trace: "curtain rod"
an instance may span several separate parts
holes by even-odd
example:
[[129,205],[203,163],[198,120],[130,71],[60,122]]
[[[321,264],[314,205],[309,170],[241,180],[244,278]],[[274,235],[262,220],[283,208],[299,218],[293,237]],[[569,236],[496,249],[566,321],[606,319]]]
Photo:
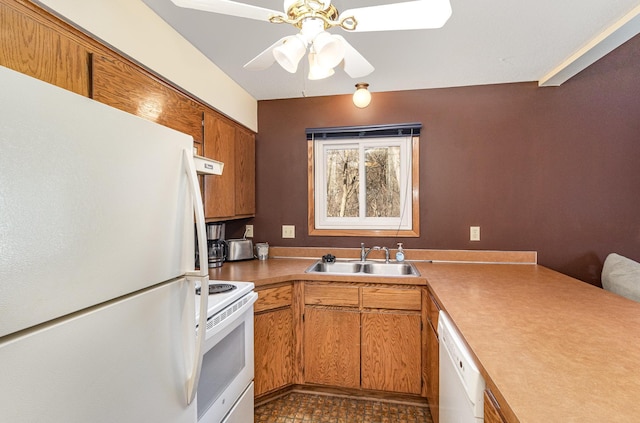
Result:
[[376,125],[354,126],[331,127],[317,128],[306,128],[306,140],[317,139],[359,138],[390,137],[399,137],[420,135],[421,123],[404,123],[402,124],[392,124]]

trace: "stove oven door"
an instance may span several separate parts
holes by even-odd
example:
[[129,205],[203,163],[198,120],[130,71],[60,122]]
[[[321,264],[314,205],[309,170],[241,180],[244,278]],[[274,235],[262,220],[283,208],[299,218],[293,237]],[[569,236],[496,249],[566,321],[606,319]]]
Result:
[[252,383],[254,376],[254,350],[253,305],[258,295],[252,292],[208,319],[206,340],[202,366],[202,371],[197,390],[197,411],[199,423],[216,423],[221,422],[234,406],[249,408],[253,416],[253,401],[239,401],[247,389]]

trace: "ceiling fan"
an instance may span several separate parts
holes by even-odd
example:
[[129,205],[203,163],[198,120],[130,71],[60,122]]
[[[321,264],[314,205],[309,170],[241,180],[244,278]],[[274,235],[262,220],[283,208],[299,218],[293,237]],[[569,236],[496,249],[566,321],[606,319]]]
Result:
[[291,74],[296,72],[300,61],[309,47],[309,79],[321,79],[334,75],[334,68],[339,65],[351,78],[359,78],[370,74],[375,69],[359,52],[340,35],[327,33],[328,28],[339,27],[350,32],[365,32],[441,28],[452,14],[449,0],[419,0],[350,9],[339,13],[330,0],[284,0],[284,13],[231,0],[171,0],[176,6],[274,23],[285,23],[293,25],[300,29],[299,34],[283,37],[246,64],[244,68],[252,70],[264,70],[276,61]]

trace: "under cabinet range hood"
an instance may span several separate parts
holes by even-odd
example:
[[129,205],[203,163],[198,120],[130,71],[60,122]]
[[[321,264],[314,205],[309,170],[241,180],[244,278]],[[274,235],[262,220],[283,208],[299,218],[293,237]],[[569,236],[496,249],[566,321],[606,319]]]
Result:
[[197,173],[201,175],[222,175],[223,171],[224,163],[205,157],[193,154],[195,155],[193,156]]

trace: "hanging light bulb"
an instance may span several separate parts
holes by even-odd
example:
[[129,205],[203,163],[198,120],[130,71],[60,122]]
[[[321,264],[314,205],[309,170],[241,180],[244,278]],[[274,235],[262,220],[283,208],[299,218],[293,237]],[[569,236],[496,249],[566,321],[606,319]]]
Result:
[[313,43],[313,48],[316,54],[316,59],[319,65],[328,68],[333,68],[339,64],[344,58],[346,49],[341,39],[325,31],[324,31],[315,36]]
[[355,84],[356,90],[353,95],[353,102],[356,107],[361,108],[366,108],[370,104],[371,100],[371,94],[368,90],[369,83],[359,83]]
[[308,54],[309,63],[309,67],[308,80],[318,80],[326,78],[331,76],[335,73],[333,69],[322,66],[318,63],[317,58],[317,54],[312,51]]

